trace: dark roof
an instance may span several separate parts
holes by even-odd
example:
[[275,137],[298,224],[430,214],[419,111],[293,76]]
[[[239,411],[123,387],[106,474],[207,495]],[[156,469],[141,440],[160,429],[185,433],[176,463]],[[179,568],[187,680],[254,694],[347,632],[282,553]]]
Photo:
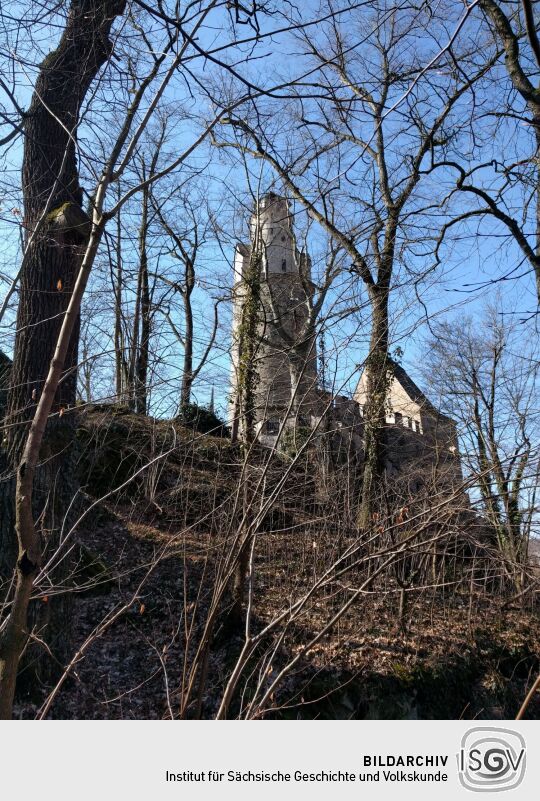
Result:
[[248,245],[242,242],[238,241],[236,244],[236,250],[243,256],[248,256],[250,253],[251,249],[250,245]]

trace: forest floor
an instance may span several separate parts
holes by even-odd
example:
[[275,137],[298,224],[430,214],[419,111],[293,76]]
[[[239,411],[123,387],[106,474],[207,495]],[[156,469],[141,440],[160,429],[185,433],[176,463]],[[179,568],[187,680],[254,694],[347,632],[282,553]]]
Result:
[[[72,650],[83,649],[45,716],[53,719],[177,718],[191,658],[203,629],[212,595],[212,583],[224,540],[218,535],[230,521],[239,471],[238,451],[226,440],[197,434],[179,426],[97,408],[82,415],[78,436],[81,444],[80,472],[86,479],[87,504],[107,496],[88,511],[76,531],[81,548],[73,597]],[[337,625],[303,656],[278,689],[266,717],[309,718],[398,718],[501,719],[514,717],[540,666],[540,616],[536,610],[504,607],[502,600],[475,586],[468,593],[437,588],[410,593],[405,632],[397,626],[398,587],[390,579],[375,592],[362,595]],[[322,523],[321,505],[297,502],[310,493],[310,470],[298,471],[280,494],[279,508],[272,509],[260,530],[255,551],[254,592],[254,628],[259,630],[310,587],[335,553],[337,537],[351,536]],[[213,638],[201,709],[202,717],[214,717],[229,671],[243,643],[240,636],[218,630]],[[296,654],[323,627],[345,596],[331,592],[315,596],[301,620],[291,627],[276,656],[274,670]],[[38,714],[47,693],[19,698],[15,714],[27,718]],[[529,710],[529,717],[540,717],[540,702],[537,698]]]

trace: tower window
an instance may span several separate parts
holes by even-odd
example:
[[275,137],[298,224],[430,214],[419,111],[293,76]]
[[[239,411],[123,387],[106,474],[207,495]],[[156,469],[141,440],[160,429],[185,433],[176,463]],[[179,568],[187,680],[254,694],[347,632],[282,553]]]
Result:
[[287,263],[285,259],[283,259],[281,263],[281,268],[282,272],[285,272],[287,268]]
[[286,241],[286,238],[283,234],[281,237],[281,241],[284,242]]

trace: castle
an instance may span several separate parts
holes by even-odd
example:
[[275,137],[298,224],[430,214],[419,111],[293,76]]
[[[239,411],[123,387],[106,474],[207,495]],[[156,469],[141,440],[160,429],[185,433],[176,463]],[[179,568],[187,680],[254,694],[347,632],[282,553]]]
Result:
[[[260,295],[260,307],[258,329],[257,374],[255,410],[256,428],[259,440],[271,445],[278,435],[280,422],[285,416],[298,425],[310,426],[319,409],[315,323],[312,318],[313,286],[311,279],[311,263],[306,253],[299,251],[296,245],[288,203],[284,198],[271,193],[260,199],[258,212],[251,217],[251,245],[238,244],[235,252],[233,302],[232,397],[236,397],[239,357],[239,331],[246,294],[245,283],[253,253],[253,243],[259,237],[261,258]],[[236,412],[232,406],[231,417]]]
[[[246,294],[245,279],[249,271],[255,241],[260,244],[260,303],[257,328],[258,340],[256,355],[257,375],[254,415],[257,438],[262,445],[272,446],[276,443],[280,430],[306,428],[348,440],[347,449],[361,460],[363,448],[363,408],[366,401],[366,377],[362,372],[352,398],[340,395],[334,396],[320,387],[318,380],[316,330],[313,309],[314,286],[311,279],[311,264],[308,254],[297,247],[288,201],[279,195],[268,193],[259,202],[250,224],[251,244],[237,244],[234,262],[232,369],[230,422],[239,414],[236,406],[240,341],[239,331]],[[456,487],[462,480],[456,424],[434,406],[398,363],[389,358],[389,382],[387,400],[387,476],[406,474],[410,492],[416,492],[426,481],[426,474],[444,474],[444,482]]]

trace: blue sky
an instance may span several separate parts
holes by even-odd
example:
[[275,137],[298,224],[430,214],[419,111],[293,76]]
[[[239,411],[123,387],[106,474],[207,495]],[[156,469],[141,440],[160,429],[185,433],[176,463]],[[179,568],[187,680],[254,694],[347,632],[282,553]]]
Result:
[[[408,280],[394,290],[392,305],[392,345],[404,349],[404,364],[416,378],[423,353],[427,318],[450,315],[458,324],[464,314],[477,314],[503,288],[505,309],[520,318],[532,315],[536,307],[534,284],[528,267],[504,230],[486,218],[454,229],[441,250],[442,262],[415,291]],[[271,170],[249,160],[246,171],[238,161],[205,145],[191,159],[191,167],[206,168],[208,197],[222,225],[221,244],[212,241],[203,249],[200,267],[201,286],[196,293],[197,321],[196,343],[199,354],[207,343],[209,296],[230,285],[234,240],[246,237],[247,206],[251,200],[247,177],[252,185],[267,189],[275,182]],[[256,52],[257,58],[237,68],[247,78],[266,87],[309,72],[312,66],[295,34],[281,33],[265,40]],[[347,388],[352,389],[354,369],[366,355],[369,322],[364,293],[357,290],[350,301],[363,307],[348,320],[333,324],[326,336],[326,353],[333,353],[338,385],[351,378]],[[16,142],[4,158],[3,196],[1,202],[2,247],[0,296],[17,266],[20,225],[17,179],[22,149]],[[202,120],[210,114],[211,102],[189,77],[179,75],[168,90],[164,106],[171,111],[183,108],[192,119],[179,119],[170,150],[181,148],[194,137]],[[83,182],[91,190],[90,168],[99,166],[100,147],[105,148],[114,130],[115,108],[107,103],[108,91],[118,93],[121,80],[113,63],[112,76],[120,84],[102,90],[96,99],[98,110],[81,131]],[[494,127],[489,120],[482,127],[482,139],[472,158],[487,162],[494,158],[517,161],[531,156],[531,135],[526,125],[513,121]],[[224,305],[221,332],[214,356],[195,390],[196,400],[205,403],[214,384],[219,407],[224,411],[227,389],[230,311]],[[462,10],[461,4],[447,4],[451,12],[444,21],[428,22],[407,39],[400,57],[412,60],[417,56],[426,62],[448,39]],[[20,105],[27,105],[35,71],[28,58],[39,45],[45,53],[54,38],[56,28],[35,26],[30,37],[8,38],[19,59],[17,94]],[[160,342],[164,354],[155,395],[155,412],[166,414],[177,383],[182,352],[168,334],[163,333]],[[302,133],[285,122],[294,105],[289,99],[264,101],[272,115],[265,123],[275,142],[293,151],[303,146]],[[373,54],[367,39],[373,35],[373,25],[361,10],[348,12],[342,19],[342,28],[354,41],[354,52],[370,60]],[[188,64],[196,79],[223,91],[238,91],[232,79],[199,58]],[[516,106],[503,66],[498,66],[483,90],[481,102],[490,106],[509,97]],[[410,248],[399,264],[398,283],[405,270],[426,271],[433,263],[428,240],[415,252]],[[220,10],[199,35],[202,44],[217,46],[228,39],[227,18]],[[310,226],[306,241],[317,273],[324,262],[327,238],[317,225]],[[421,202],[440,198],[453,184],[451,170],[426,180]],[[100,260],[88,292],[87,309],[98,305],[107,272],[105,259]],[[353,220],[355,211],[347,197],[369,191],[368,185],[359,183],[354,189],[335,194],[343,216]],[[97,349],[110,350],[110,327],[97,314],[94,341]],[[329,294],[326,311],[350,302],[344,295],[348,280],[344,277]],[[519,184],[506,193],[507,208],[521,218],[523,193]],[[476,42],[483,34],[474,15],[463,28],[463,44]],[[392,157],[397,171],[409,141],[403,131],[394,143]],[[13,335],[13,315],[0,330],[0,347],[10,352]],[[401,126],[401,109],[398,103],[386,122],[391,137]],[[477,176],[484,186],[493,188],[501,177],[489,167]],[[302,5],[302,20],[322,12],[322,5],[312,0]],[[308,228],[304,211],[295,203],[295,222],[300,236]],[[462,196],[454,198],[449,211],[460,214],[471,201]],[[315,43],[325,47],[324,26],[309,29]],[[130,230],[137,228],[137,202],[132,203],[125,216],[131,215]],[[232,63],[239,61],[238,52],[224,50],[218,55]],[[283,27],[279,20],[261,22],[263,32]],[[331,178],[336,165],[328,161],[322,183]],[[376,83],[376,64],[365,80],[372,88]],[[446,218],[441,214],[431,222],[433,233]],[[102,359],[104,377],[111,363],[109,357]],[[460,144],[466,149],[466,132],[460,133]],[[249,26],[242,26],[241,35],[251,36]],[[396,91],[396,101],[404,90],[401,86]],[[317,192],[311,190],[310,199],[317,200]],[[504,283],[490,283],[508,275]],[[535,326],[534,318],[523,325]],[[284,123],[279,120],[281,106]]]

